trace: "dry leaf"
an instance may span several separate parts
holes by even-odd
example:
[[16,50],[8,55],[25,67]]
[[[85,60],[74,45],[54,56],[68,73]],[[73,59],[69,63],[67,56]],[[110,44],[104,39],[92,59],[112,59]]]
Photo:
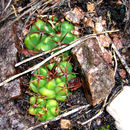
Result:
[[91,19],[87,18],[85,18],[85,23],[86,23],[88,27],[94,28],[94,23]]
[[82,8],[76,7],[76,9],[75,7],[73,11],[66,12],[65,15],[66,15],[65,18],[69,21],[73,22],[74,23],[79,23],[81,19],[85,18],[84,17],[84,14],[82,10],[80,9]]
[[87,5],[87,10],[90,12],[94,11],[95,7],[94,3],[92,3],[88,2]]

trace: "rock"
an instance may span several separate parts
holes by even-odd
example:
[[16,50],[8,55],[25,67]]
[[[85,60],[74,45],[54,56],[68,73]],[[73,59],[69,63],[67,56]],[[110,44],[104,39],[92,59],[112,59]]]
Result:
[[109,114],[115,119],[115,123],[118,130],[128,130],[130,129],[129,125],[130,121],[129,122],[130,112],[130,101],[129,103],[130,95],[130,86],[125,86],[121,87],[123,88],[121,92],[116,95],[114,99],[112,101],[107,107],[106,109]]
[[75,63],[75,70],[79,70],[77,71],[80,72],[84,80],[83,86],[85,91],[85,94],[90,104],[94,106],[94,105],[98,104],[106,98],[109,94],[114,85],[115,81],[114,77],[114,73],[112,69],[108,63],[104,60],[103,55],[104,55],[101,50],[96,40],[94,39],[90,39],[72,49],[72,55]]
[[12,129],[27,130],[27,129],[30,125],[30,122],[32,121],[33,122],[32,118],[31,120],[29,123],[29,116],[27,119],[27,115],[21,114],[20,115],[21,111],[20,113],[17,107],[16,107],[13,101],[8,101],[10,102],[6,102],[6,104],[0,104],[0,130],[4,130],[4,129],[8,130]]
[[61,129],[70,129],[71,128],[71,124],[70,120],[65,119],[61,119],[60,126],[61,124]]
[[118,37],[114,37],[113,40],[113,42],[118,50],[123,48],[123,45],[121,41]]
[[[20,79],[16,79],[0,87],[0,130],[5,130],[3,129],[9,130],[14,129],[25,130],[31,126],[31,125],[29,124],[34,123],[33,118],[28,116],[26,111],[25,111],[22,109],[21,109],[20,105],[24,107],[24,104],[20,103],[15,104],[16,101],[12,100],[19,97],[21,97],[21,94]],[[0,82],[1,82],[6,79],[15,74],[16,74],[16,70],[15,70],[14,66],[17,61],[17,49],[15,45],[14,40],[11,38],[13,37],[10,28],[9,28],[2,34],[0,34],[0,73]]]
[[110,38],[109,37],[104,35],[100,35],[99,37],[98,35],[98,38],[100,42],[103,47],[109,47],[111,42],[112,42]]
[[[13,75],[17,72],[16,71],[14,67],[14,65],[17,61],[17,48],[15,47],[15,43],[13,41],[11,37],[12,37],[11,31],[9,29],[8,31],[0,35],[0,41],[1,39],[0,48],[0,73],[1,71],[0,76],[0,82],[4,81],[4,80]],[[0,94],[1,96],[0,103],[3,103],[13,98],[15,98],[21,96],[22,92],[21,94],[20,81],[20,79],[17,79],[13,81],[4,85],[1,87],[0,88]]]
[[[14,44],[10,45],[9,45],[7,49],[7,51],[5,48],[6,54],[6,56],[4,52],[2,55],[0,55],[1,64],[0,65],[0,70],[1,74],[0,72],[1,81],[5,80],[6,79],[10,76],[15,74],[16,72],[13,66],[14,62],[16,62],[16,60],[17,52]],[[21,95],[20,80],[21,79],[17,79],[13,81],[9,83],[8,83],[1,87],[0,95],[2,95],[0,102],[5,102],[10,99],[15,98]]]

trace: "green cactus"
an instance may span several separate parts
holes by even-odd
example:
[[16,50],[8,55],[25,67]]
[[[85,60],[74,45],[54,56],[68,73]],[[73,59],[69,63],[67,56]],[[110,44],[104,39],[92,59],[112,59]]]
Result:
[[31,104],[29,108],[29,114],[34,115],[41,121],[46,121],[51,119],[55,117],[59,114],[59,109],[60,111],[58,104],[58,102],[57,101],[53,99],[49,100],[46,100],[42,98],[39,98],[35,96],[31,97],[30,98],[30,104]]
[[[59,106],[57,101],[65,101],[67,97],[70,93],[67,87],[70,80],[76,77],[75,73],[73,73],[73,69],[71,64],[67,61],[63,60],[64,58],[69,56],[69,50],[61,55],[61,61],[57,63],[58,62],[51,62],[53,63],[48,62],[48,64],[41,67],[37,70],[34,73],[31,77],[29,85],[29,89],[35,93],[37,93],[38,97],[34,96],[30,98],[30,103],[29,112],[31,115],[35,115],[38,120],[42,121],[46,121],[51,119],[55,117],[59,114],[60,110]],[[35,22],[34,22],[30,28],[28,35],[26,36],[24,40],[25,46],[27,49],[32,50],[35,52],[37,52],[41,50],[43,51],[47,51],[64,44],[68,45],[72,41],[77,39],[77,37],[70,32],[74,29],[74,26],[66,21],[62,22],[58,21],[58,18],[54,16],[49,16],[49,19],[46,21],[39,19]]]

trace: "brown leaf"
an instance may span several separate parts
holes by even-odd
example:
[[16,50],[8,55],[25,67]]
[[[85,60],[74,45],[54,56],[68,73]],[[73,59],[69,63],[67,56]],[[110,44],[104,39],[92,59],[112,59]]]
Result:
[[73,22],[74,23],[79,23],[81,19],[85,18],[84,17],[84,14],[82,10],[80,9],[82,8],[76,7],[76,9],[75,7],[73,11],[69,11],[65,13],[67,14],[64,15],[66,15],[66,19],[69,21]]
[[94,28],[94,23],[91,19],[87,18],[85,19],[85,23],[86,23],[88,27]]
[[87,5],[87,10],[90,12],[94,11],[95,7],[94,3],[92,3],[88,2]]

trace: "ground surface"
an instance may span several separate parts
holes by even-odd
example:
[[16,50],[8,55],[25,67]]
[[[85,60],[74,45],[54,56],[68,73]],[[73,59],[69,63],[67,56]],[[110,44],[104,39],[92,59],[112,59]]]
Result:
[[[26,101],[30,98],[30,93],[27,88],[28,83],[30,78],[30,73],[16,80],[12,81],[6,85],[0,87],[0,129],[8,129],[6,130],[15,129],[26,129],[37,124],[39,124],[34,117],[29,115],[27,110],[29,105]],[[35,60],[17,68],[14,67],[15,63],[22,60],[24,58],[26,58],[20,50],[23,46],[21,33],[25,22],[29,15],[28,14],[17,22],[7,28],[5,27],[9,24],[16,18],[13,14],[7,19],[3,20],[0,24],[1,28],[0,29],[6,28],[0,35],[0,72],[1,70],[0,77],[0,82],[4,80],[10,76],[25,70],[42,60],[40,59]],[[120,29],[119,33],[121,42],[122,42],[123,48],[119,50],[123,56],[129,66],[130,61],[129,57],[130,55],[129,50],[130,52],[130,45],[129,47],[130,38],[129,40],[130,30],[128,20],[129,20],[127,15],[128,11],[128,8],[123,6],[123,7],[118,9],[115,0],[108,2],[104,0],[104,1],[97,5],[95,9],[95,17],[101,16],[107,23],[106,29],[112,30],[112,28],[116,29]],[[88,130],[95,129],[103,129],[109,125],[111,130],[116,130],[114,123],[114,119],[105,111],[97,118],[87,124],[83,126],[79,123],[85,121],[91,117],[101,108],[101,104],[95,107],[90,107],[86,110],[80,111],[65,118],[71,121],[71,125],[69,129],[79,130],[88,129]],[[62,113],[72,109],[72,108],[77,106],[88,105],[87,100],[84,93],[83,88],[80,88],[72,93],[65,102],[60,104]],[[129,85],[129,77],[127,73],[124,79],[120,74],[120,70],[125,69],[119,61],[117,72],[115,77],[116,81],[113,91],[116,89],[120,89],[124,85]],[[80,7],[85,13],[87,10],[86,6],[88,1],[80,0],[75,0],[77,1],[72,0],[70,4],[71,8]],[[5,9],[4,3],[6,6],[8,2],[3,3],[1,0],[0,11],[1,15],[0,20],[4,19],[7,15],[11,13],[13,7],[9,6],[3,13],[4,7]],[[59,5],[55,8],[55,15],[62,14],[70,9],[67,2],[63,3]],[[60,130],[61,128],[60,124],[60,120],[53,122],[36,129],[49,129]],[[84,24],[84,21],[81,21],[79,25],[80,27],[80,36],[92,33],[92,29]],[[30,1],[27,0],[23,1],[15,1],[15,0],[11,2],[14,4],[17,9],[20,7],[25,7]],[[108,11],[112,14],[109,20],[107,14]],[[89,114],[86,114],[86,113],[89,108],[93,111]],[[36,17],[35,14],[32,17],[32,19]],[[15,96],[12,99],[12,95],[17,95]],[[47,13],[51,13],[50,9]],[[118,13],[122,10],[123,13]],[[126,19],[124,23],[124,18]],[[111,24],[110,20],[111,18]],[[115,25],[112,24],[115,23]]]

